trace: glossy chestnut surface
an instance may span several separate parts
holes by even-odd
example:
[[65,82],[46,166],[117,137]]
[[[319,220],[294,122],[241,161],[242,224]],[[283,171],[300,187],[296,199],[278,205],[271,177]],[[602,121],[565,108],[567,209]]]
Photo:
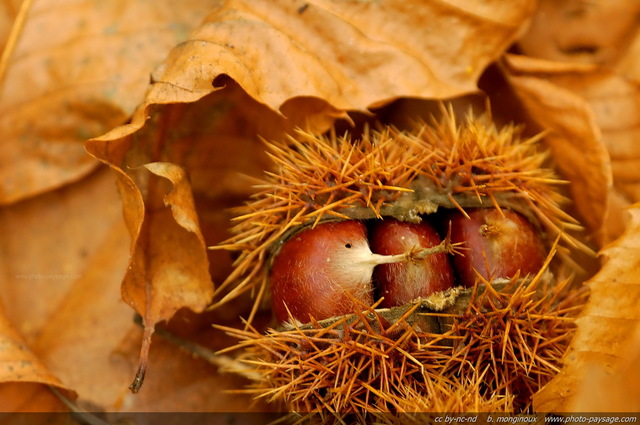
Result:
[[468,218],[458,211],[452,212],[448,215],[446,221],[451,223],[451,239],[453,243],[461,242],[464,249],[463,255],[454,255],[453,262],[459,284],[469,287],[473,286],[477,280],[477,272],[486,280],[515,277],[519,270],[520,276],[537,273],[543,265],[545,257],[545,252],[543,244],[533,225],[523,216],[513,211],[504,209],[500,211],[492,208],[467,210]]
[[352,297],[367,305],[373,304],[373,292],[371,284],[372,273],[375,263],[371,262],[372,254],[367,241],[367,228],[362,222],[350,220],[319,224],[315,228],[304,230],[285,242],[275,259],[271,271],[272,306],[277,319],[281,322],[290,320],[289,314],[298,321],[306,323],[313,317],[318,320],[353,312],[353,304]]
[[[454,274],[447,254],[442,252],[428,255],[422,259],[409,259],[408,261],[378,265],[374,271],[374,281],[384,299],[381,306],[386,307],[398,306],[414,300],[420,297],[425,297],[435,292],[445,290],[454,286]],[[414,223],[403,222],[393,219],[385,219],[375,223],[372,227],[370,235],[370,242],[373,252],[384,255],[399,254],[422,248],[431,248],[439,245],[442,241],[435,229],[428,222]]]

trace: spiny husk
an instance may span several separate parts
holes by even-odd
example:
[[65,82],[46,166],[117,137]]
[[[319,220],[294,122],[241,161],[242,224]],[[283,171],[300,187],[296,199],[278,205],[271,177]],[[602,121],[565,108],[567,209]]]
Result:
[[388,126],[376,131],[365,130],[360,138],[312,135],[301,131],[286,140],[266,143],[277,170],[268,173],[250,202],[239,211],[233,237],[215,248],[240,252],[233,271],[217,290],[217,296],[224,294],[215,305],[219,305],[248,290],[257,291],[254,295],[259,302],[267,292],[269,260],[287,238],[306,226],[313,226],[323,220],[364,219],[390,216],[406,221],[420,221],[423,214],[429,214],[443,208],[489,207],[514,209],[528,217],[552,241],[558,234],[569,244],[578,245],[564,230],[580,228],[575,220],[560,208],[566,200],[556,188],[562,183],[546,165],[547,155],[541,152],[537,138],[521,140],[519,128],[510,125],[500,131],[487,119],[469,116],[464,126],[457,126],[452,110],[443,110],[443,118],[429,125],[421,123],[411,132],[404,132]]
[[320,423],[340,423],[346,415],[352,415],[365,424],[370,418],[375,422],[392,423],[399,418],[405,424],[410,418],[409,412],[527,411],[530,407],[531,396],[560,370],[562,357],[573,333],[573,319],[585,300],[584,292],[568,291],[566,281],[556,283],[550,273],[541,271],[537,276],[494,283],[484,282],[472,289],[458,289],[446,295],[447,302],[424,300],[400,307],[380,310],[364,305],[352,314],[303,325],[289,324],[286,329],[272,330],[264,334],[251,327],[244,329],[222,328],[241,342],[232,349],[240,349],[239,360],[248,364],[259,378],[245,391],[276,404],[291,412],[299,412]]

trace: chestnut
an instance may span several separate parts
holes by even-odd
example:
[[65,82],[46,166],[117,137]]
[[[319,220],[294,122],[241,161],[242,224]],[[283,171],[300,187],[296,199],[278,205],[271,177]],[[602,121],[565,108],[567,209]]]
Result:
[[405,261],[408,255],[383,256],[372,253],[367,240],[367,228],[361,221],[348,220],[337,222],[326,222],[300,232],[284,243],[274,259],[270,273],[273,312],[280,322],[290,321],[292,318],[305,324],[312,319],[320,320],[353,312],[357,302],[367,305],[373,304],[372,273],[376,265],[390,262]]
[[546,256],[542,241],[533,225],[523,216],[511,210],[490,208],[479,208],[466,211],[469,217],[458,211],[453,212],[448,215],[447,219],[451,227],[451,242],[456,243],[462,243],[461,247],[466,248],[463,255],[457,255],[453,256],[453,262],[460,284],[471,288],[477,280],[477,272],[486,280],[490,281],[497,278],[512,278],[519,272],[521,276],[538,273],[543,264]]
[[[448,256],[445,252],[439,252],[420,258],[411,258],[404,262],[392,263],[380,265],[374,270],[374,281],[378,285],[380,293],[384,298],[380,306],[387,307],[399,306],[421,297],[425,297],[435,292],[445,290],[454,286],[454,274]],[[399,254],[424,248],[432,248],[440,244],[442,240],[434,228],[428,222],[412,223],[404,222],[394,219],[385,219],[375,223],[371,230],[370,241],[372,249],[375,253],[386,255]]]

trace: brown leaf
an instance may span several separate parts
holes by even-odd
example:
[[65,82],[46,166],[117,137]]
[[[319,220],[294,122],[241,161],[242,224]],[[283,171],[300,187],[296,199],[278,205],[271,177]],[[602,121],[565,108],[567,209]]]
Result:
[[[537,411],[574,411],[577,407],[585,408],[576,397],[576,390],[587,383],[585,376],[589,374],[591,370],[602,371],[609,375],[623,372],[625,367],[629,367],[625,360],[630,354],[637,355],[637,347],[627,344],[640,327],[640,286],[638,272],[640,265],[640,205],[636,204],[630,211],[631,219],[629,226],[622,237],[602,251],[602,256],[606,258],[606,263],[599,273],[587,282],[591,290],[590,299],[577,321],[577,332],[565,357],[565,366],[560,373],[534,397],[534,406]],[[634,391],[638,392],[638,380],[631,385]],[[589,387],[589,391],[609,391],[608,388],[595,389]],[[602,408],[611,412],[613,406],[609,405]],[[590,412],[596,406],[588,406]]]
[[253,98],[277,111],[290,98],[303,96],[320,98],[339,110],[364,110],[402,96],[446,98],[477,91],[476,82],[485,67],[511,43],[533,9],[534,2],[527,0],[505,3],[474,1],[461,3],[421,2],[419,6],[403,1],[369,2],[319,0],[309,1],[230,0],[205,19],[204,23],[193,35],[191,40],[176,47],[171,53],[165,65],[154,74],[155,83],[147,99],[148,104],[163,101],[192,101],[213,90],[211,85],[220,74],[230,75]]
[[0,4],[0,53],[5,48],[13,24],[20,8],[22,1],[20,0],[3,0]]
[[[197,104],[157,106],[153,108],[155,115],[142,130],[132,136],[127,136],[130,128],[120,127],[103,137],[87,142],[87,149],[91,153],[111,164],[118,172],[126,223],[133,239],[132,260],[125,276],[123,288],[127,298],[136,303],[136,310],[142,313],[145,308],[144,296],[136,301],[136,288],[144,287],[141,276],[156,277],[160,288],[164,279],[171,286],[172,277],[161,270],[163,262],[180,257],[176,265],[194,269],[188,273],[200,280],[208,267],[206,250],[198,224],[202,220],[208,236],[221,241],[225,236],[226,220],[229,214],[224,207],[248,196],[250,183],[239,174],[260,174],[267,161],[254,134],[276,135],[282,133],[284,120],[247,97],[240,89],[230,83],[228,88],[204,99]],[[167,318],[168,312],[184,306],[185,296],[173,290],[176,307],[167,307],[159,320]],[[166,199],[164,195],[172,190],[164,178],[157,178],[148,168],[174,179],[174,192]],[[151,272],[151,263],[158,254],[157,269]],[[196,215],[195,208],[199,203],[201,214]],[[157,162],[168,162],[163,165],[147,165]],[[184,175],[182,170],[189,170],[189,179]],[[189,199],[192,190],[196,199]]]
[[593,233],[597,232],[600,243],[606,243],[620,234],[624,228],[623,216],[610,191],[613,182],[610,157],[601,135],[600,119],[586,99],[575,93],[576,84],[587,79],[591,82],[597,82],[600,77],[600,72],[592,66],[563,64],[513,55],[506,55],[504,62],[507,79],[524,105],[531,119],[548,131],[545,140],[553,153],[554,161],[561,172],[569,181],[573,200],[582,221]]
[[[142,223],[140,231],[134,238],[134,243],[141,249],[134,249],[131,271],[123,283],[122,296],[144,319],[145,331],[141,353],[140,368],[132,389],[138,391],[145,373],[150,341],[156,323],[171,318],[178,309],[185,307],[197,312],[201,311],[210,303],[213,293],[213,287],[209,273],[205,242],[200,230],[190,185],[183,169],[175,165],[166,163],[150,163],[143,166],[154,175],[149,176],[147,190],[152,193],[151,200],[162,196],[165,205],[158,205],[151,202],[146,204],[145,211],[146,219]],[[158,176],[168,180],[174,186],[165,194],[163,182],[154,176]],[[151,235],[159,235],[154,237],[154,243],[150,243]]]
[[[248,195],[250,182],[238,174],[261,174],[266,162],[265,155],[255,135],[262,134],[268,137],[282,134],[286,120],[248,97],[237,85],[230,80],[226,88],[193,104],[151,106],[153,118],[136,134],[129,136],[130,127],[120,127],[103,137],[87,142],[88,151],[117,169],[126,222],[133,242],[131,260],[123,282],[123,297],[144,317],[147,330],[143,342],[139,382],[144,372],[144,365],[154,324],[169,317],[178,309],[187,307],[200,312],[210,300],[212,287],[209,271],[209,258],[200,224],[202,218],[208,244],[227,238],[229,213],[224,207],[237,203]],[[211,256],[216,273],[223,276],[231,262],[229,254]],[[145,112],[142,107],[135,118],[144,121]],[[171,186],[168,180],[149,171],[174,179]],[[183,170],[189,170],[189,180]],[[165,165],[148,165],[160,162]]]
[[[132,324],[130,308],[119,300],[119,285],[128,257],[126,229],[122,223],[121,211],[112,173],[103,168],[101,172],[91,174],[79,183],[0,209],[0,232],[3,236],[0,245],[3,254],[0,260],[0,300],[7,316],[15,326],[15,330],[48,372],[79,394],[81,398],[100,405],[113,403],[113,392],[124,392],[134,364],[118,362],[110,358],[110,352]],[[46,387],[38,388],[30,383],[14,383],[7,391],[15,396],[12,411],[48,411],[57,399]]]
[[[54,393],[51,387],[44,384],[28,383],[21,382],[19,383],[14,382],[0,384],[0,412],[3,412],[3,425],[17,425],[24,424],[26,419],[35,425],[51,423],[55,423],[51,417],[60,417],[59,412],[64,412],[68,412],[68,409],[61,400],[59,395]],[[33,415],[34,412],[58,412],[50,415],[42,415],[44,414]]]
[[[223,394],[223,389],[240,387],[239,380],[218,375],[215,368],[205,365],[177,347],[161,340],[155,340],[150,359],[150,372],[143,391],[134,397],[127,388],[135,371],[139,353],[142,328],[134,323],[131,308],[120,299],[120,286],[129,258],[129,235],[122,218],[122,207],[114,183],[115,175],[105,167],[74,184],[0,209],[0,251],[4,254],[0,258],[0,299],[15,330],[48,372],[79,394],[75,404],[89,411],[209,411],[244,410],[249,408],[250,400],[243,396]],[[0,384],[0,409],[22,412],[67,410],[45,384],[17,382]],[[211,318],[200,319],[192,314],[176,326],[213,350],[222,348],[229,342],[218,334],[212,335]]]
[[636,326],[636,332],[624,341],[623,355],[613,371],[596,364],[586,372],[583,381],[576,389],[577,391],[571,406],[572,410],[578,412],[640,412],[640,369],[638,365],[640,361],[640,327]]
[[[8,411],[22,406],[25,401],[21,394],[7,390],[11,387],[15,389],[15,385],[6,386],[7,383],[43,384],[45,386],[54,386],[64,390],[71,396],[75,398],[75,393],[64,386],[58,378],[50,373],[37,357],[27,346],[24,340],[5,316],[0,308],[0,394],[4,394],[0,399],[0,411]],[[31,386],[32,390],[39,392],[45,390],[44,386]]]
[[519,42],[519,47],[526,55],[561,62],[578,62],[614,66],[624,60],[628,53],[627,49],[634,41],[637,31],[637,23],[640,16],[640,3],[636,1],[614,0],[603,2],[587,2],[580,0],[567,0],[560,2],[553,0],[541,0],[527,33]]
[[[216,368],[204,361],[160,338],[154,336],[153,346],[149,358],[149,371],[142,389],[138,394],[120,392],[120,398],[112,405],[105,409],[114,412],[256,412],[266,411],[270,408],[263,402],[252,400],[252,396],[232,393],[228,390],[242,388],[248,382],[232,374],[218,373]],[[131,332],[118,348],[118,356],[129,359],[138,352],[141,329],[131,329]],[[208,329],[199,329],[200,336],[211,337],[207,344],[214,350],[223,348],[225,344],[231,344],[230,340],[218,333],[212,335],[210,323],[206,325]],[[256,423],[269,423],[261,420],[257,414],[252,416]],[[113,380],[107,380],[109,384],[114,385]],[[109,423],[118,423],[116,419]]]
[[[528,31],[518,43],[519,49],[525,54],[538,60],[517,59],[511,61],[511,69],[521,77],[542,79],[548,91],[539,95],[549,97],[550,104],[557,95],[558,90],[573,93],[582,104],[578,109],[587,107],[601,133],[594,134],[607,148],[610,158],[614,187],[609,189],[607,204],[600,204],[599,210],[605,207],[604,227],[598,236],[601,243],[609,242],[622,233],[625,225],[626,216],[624,208],[640,200],[640,150],[636,142],[640,134],[640,91],[637,86],[640,81],[640,33],[637,28],[640,15],[640,3],[636,1],[585,2],[576,0],[562,2],[542,0]],[[579,132],[573,136],[580,141],[581,149],[584,144],[593,145]],[[584,219],[589,223],[592,217],[588,214]],[[588,156],[592,148],[586,146]]]
[[[34,348],[38,337],[65,298],[73,289],[76,280],[83,278],[89,260],[98,254],[101,246],[119,224],[122,228],[121,206],[114,184],[114,178],[103,168],[100,173],[90,175],[76,184],[13,205],[0,208],[0,249],[2,253],[0,257],[0,296],[6,315],[16,326],[29,345]],[[126,245],[109,253],[109,257],[104,259],[106,264],[113,264],[114,268],[106,268],[104,273],[110,273],[112,279],[121,280],[128,253]]]
[[[170,318],[178,308],[188,307],[196,311],[202,310],[210,300],[213,290],[207,267],[198,267],[202,265],[207,265],[206,248],[203,237],[200,231],[190,186],[184,170],[172,164],[162,163],[151,163],[143,166],[155,175],[169,180],[174,187],[164,197],[164,206],[148,205],[146,213],[149,217],[148,228],[143,227],[135,243],[146,244],[150,234],[161,234],[161,243],[150,246],[148,251],[136,250],[139,254],[147,254],[133,259],[133,263],[146,264],[147,275],[132,274],[132,279],[127,281],[123,288],[123,299],[127,302],[151,324]],[[150,177],[149,190],[161,190],[162,183]],[[174,251],[173,246],[181,246],[182,250]]]
[[42,0],[22,1],[23,7],[17,15],[12,31],[14,36],[5,47],[6,62],[0,63],[0,129],[4,143],[0,156],[0,204],[10,203],[79,179],[96,167],[97,163],[85,153],[82,144],[85,139],[101,134],[124,121],[133,110],[146,89],[149,73],[172,45],[185,38],[187,30],[199,21],[211,2],[200,0],[184,1],[178,9],[169,1],[131,1],[119,0],[99,3],[64,0],[54,3]]

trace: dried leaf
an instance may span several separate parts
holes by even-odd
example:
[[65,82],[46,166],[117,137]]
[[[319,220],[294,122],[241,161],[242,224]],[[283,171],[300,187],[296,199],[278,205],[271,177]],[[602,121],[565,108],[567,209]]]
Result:
[[[27,346],[22,338],[5,316],[0,308],[0,394],[5,394],[0,399],[0,411],[6,411],[21,406],[25,401],[21,395],[8,390],[5,383],[13,383],[42,384],[46,386],[54,386],[66,391],[70,396],[75,397],[75,393],[64,386],[58,378],[50,373],[37,357]],[[41,391],[45,389],[41,386],[31,386],[36,391]],[[15,384],[10,386],[15,389]]]
[[[0,245],[3,254],[0,260],[0,299],[7,317],[15,326],[15,330],[48,372],[86,399],[98,405],[113,403],[114,393],[122,392],[133,371],[130,362],[119,362],[109,357],[113,348],[132,324],[130,308],[119,300],[119,285],[128,257],[126,229],[122,223],[121,210],[112,174],[103,168],[101,172],[92,174],[79,183],[0,209],[0,231],[3,235]],[[15,383],[1,387],[14,397],[13,411],[45,411],[62,409],[60,402],[46,387],[39,388],[30,383]],[[0,400],[9,400],[1,394]]]
[[638,365],[640,361],[640,327],[636,326],[635,334],[630,336],[624,343],[624,356],[618,363],[613,371],[609,371],[604,367],[595,365],[585,373],[584,379],[579,387],[571,405],[571,410],[578,412],[640,412],[640,369]]
[[[76,184],[13,205],[0,208],[0,252],[0,300],[9,319],[18,326],[18,330],[30,346],[35,349],[37,339],[57,311],[59,306],[73,289],[75,282],[84,277],[88,262],[98,255],[100,248],[122,222],[120,202],[114,187],[114,178],[103,168],[101,172],[91,174]],[[117,251],[113,250],[103,261],[114,266],[105,269],[114,280],[121,280],[128,255],[126,244]]]
[[[29,419],[29,423],[33,423],[34,425],[56,423],[51,419],[60,418],[59,412],[67,412],[68,409],[60,398],[51,387],[44,384],[28,383],[20,382],[18,383],[12,382],[0,384],[0,413],[2,413],[3,425],[18,425],[26,423],[25,419]],[[49,416],[40,412],[47,412],[51,413]],[[39,415],[33,415],[32,412],[39,412]]]
[[[183,169],[172,164],[162,163],[151,163],[143,166],[154,175],[169,180],[174,187],[163,196],[164,206],[151,203],[147,204],[145,214],[147,218],[134,239],[134,243],[143,249],[135,249],[132,259],[133,268],[127,275],[122,287],[122,296],[144,319],[145,332],[141,352],[140,369],[131,390],[137,391],[144,377],[151,337],[157,322],[171,318],[178,309],[185,307],[197,312],[202,311],[209,303],[213,294],[213,287],[209,273],[205,242],[200,230],[190,185]],[[163,182],[149,175],[147,189],[154,194],[151,199],[157,199],[165,190]],[[152,235],[158,235],[154,244],[148,243]]]
[[3,135],[4,146],[0,154],[0,204],[10,203],[79,179],[95,168],[98,163],[85,154],[82,143],[85,139],[101,134],[124,121],[134,109],[148,84],[148,74],[163,57],[167,49],[184,39],[189,28],[198,23],[211,2],[196,0],[183,2],[178,9],[169,1],[138,1],[80,2],[65,0],[55,2],[35,0],[24,1],[13,27],[14,39],[5,48],[5,59],[0,66],[0,131]]
[[[603,244],[611,241],[620,235],[625,225],[626,216],[624,208],[640,200],[640,150],[636,142],[640,134],[640,91],[637,86],[640,79],[640,33],[637,22],[640,15],[640,3],[636,1],[584,2],[575,0],[562,2],[543,0],[534,16],[531,27],[518,43],[519,49],[525,54],[538,59],[530,60],[522,58],[510,59],[511,69],[521,77],[542,79],[547,91],[539,94],[548,98],[551,105],[560,92],[571,92],[582,105],[578,109],[588,108],[601,134],[594,134],[607,148],[610,158],[614,187],[609,189],[608,204],[595,204],[606,209],[603,230],[592,226],[592,230],[600,230],[599,240]],[[591,143],[579,132],[574,137],[586,148],[587,155],[592,152]],[[586,215],[584,220],[591,223],[592,215]],[[519,93],[525,97],[530,94]]]
[[553,152],[554,160],[562,174],[570,181],[572,197],[581,219],[593,233],[598,232],[598,238],[603,243],[611,240],[622,232],[624,225],[620,211],[615,208],[609,192],[612,184],[611,165],[608,151],[602,141],[598,118],[587,101],[572,91],[570,85],[561,78],[570,75],[575,82],[598,72],[592,66],[566,65],[507,54],[504,61],[505,71],[509,82],[524,105],[530,117],[548,132],[545,141]]
[[[148,227],[143,226],[135,243],[145,244],[150,234],[162,234],[162,243],[152,246],[148,252],[137,249],[136,253],[145,254],[133,259],[134,263],[146,264],[147,275],[131,274],[132,278],[123,287],[123,299],[127,302],[151,324],[170,318],[179,307],[188,307],[197,311],[202,310],[210,300],[213,290],[207,267],[198,267],[207,264],[206,247],[203,237],[200,231],[190,186],[183,169],[171,164],[161,163],[151,163],[143,166],[155,175],[169,180],[174,187],[164,197],[164,206],[149,205],[146,212],[149,216]],[[150,177],[149,190],[161,190],[162,183]],[[175,245],[184,248],[178,251],[171,250]]]
[[[628,345],[629,340],[640,327],[640,284],[638,278],[638,270],[640,266],[640,205],[636,204],[630,211],[631,219],[630,224],[622,237],[602,251],[602,255],[606,258],[606,262],[600,272],[587,283],[591,290],[590,299],[576,322],[578,326],[576,334],[565,357],[565,366],[560,373],[534,397],[534,406],[537,411],[571,411],[581,404],[576,404],[576,390],[585,383],[585,375],[592,369],[602,370],[609,375],[621,370],[630,351],[635,354],[636,347]],[[595,389],[589,387],[589,391],[609,391],[608,388]],[[638,392],[637,380],[632,388]]]
[[212,83],[221,73],[230,76],[253,98],[277,111],[286,101],[294,97],[318,97],[339,110],[364,110],[402,96],[446,98],[477,91],[476,82],[485,67],[511,43],[533,9],[534,3],[529,0],[506,3],[477,1],[457,2],[420,2],[420,6],[402,1],[381,2],[320,0],[308,1],[230,0],[206,18],[204,23],[193,35],[191,40],[176,47],[171,53],[167,62],[154,76],[155,83],[147,99],[148,104],[163,101],[192,101],[213,90]]
[[[129,235],[122,218],[122,206],[114,183],[115,175],[105,167],[79,182],[34,198],[0,209],[0,252],[0,299],[14,328],[48,372],[78,393],[75,404],[89,411],[156,411],[161,410],[184,411],[240,411],[250,409],[250,400],[244,396],[223,394],[222,390],[241,386],[236,378],[219,376],[215,369],[200,362],[174,345],[156,339],[149,361],[152,371],[147,378],[144,391],[133,397],[127,387],[135,371],[139,353],[142,328],[134,323],[131,308],[120,299],[120,286],[129,258]],[[45,385],[26,382],[0,384],[0,409],[20,412],[67,410]],[[212,317],[190,315],[174,325],[180,332],[189,334],[214,351],[229,343],[211,328]],[[17,414],[15,423],[23,423]],[[261,404],[254,409],[265,409]]]
[[21,0],[4,0],[0,2],[0,54],[7,44],[9,36],[22,2]]
[[553,0],[541,0],[527,33],[519,42],[520,49],[528,56],[547,59],[560,62],[578,62],[614,66],[624,60],[628,53],[627,49],[634,41],[637,31],[637,24],[640,13],[640,1],[613,0],[602,2],[588,2],[580,0],[567,0],[560,2]]

